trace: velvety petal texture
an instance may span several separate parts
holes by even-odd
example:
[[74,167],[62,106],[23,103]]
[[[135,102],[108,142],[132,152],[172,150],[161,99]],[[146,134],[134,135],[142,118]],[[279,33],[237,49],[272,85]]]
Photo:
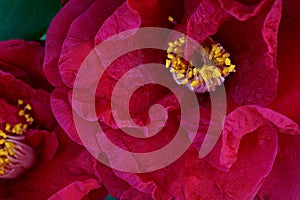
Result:
[[[30,111],[34,121],[24,133],[24,143],[34,150],[25,152],[34,158],[31,169],[25,169],[25,172],[17,177],[7,180],[1,175],[0,186],[1,184],[0,199],[46,199],[57,193],[62,194],[75,189],[71,186],[67,187],[69,185],[76,185],[77,182],[81,182],[82,190],[77,191],[75,198],[79,199],[95,189],[102,189],[103,197],[107,194],[106,190],[101,186],[101,182],[89,171],[81,170],[81,172],[75,174],[69,171],[77,167],[76,158],[82,153],[87,151],[79,145],[71,141],[57,124],[50,107],[50,93],[52,89],[43,74],[43,67],[44,49],[38,42],[28,42],[21,40],[13,40],[9,41],[0,42],[0,104],[1,110],[0,119],[2,135],[3,140],[3,132],[9,135],[14,133],[4,129],[7,123],[13,125],[19,123],[21,119],[19,100],[22,100],[26,104],[30,105],[25,112]],[[24,151],[27,147],[22,146],[21,150]],[[14,139],[18,136],[8,136]],[[19,140],[15,145],[21,145]],[[33,160],[27,160],[23,162],[30,162]]]
[[[300,82],[297,76],[299,69],[298,67],[300,63],[298,59],[294,59],[300,52],[299,48],[296,47],[300,45],[299,33],[300,31],[300,14],[295,8],[300,6],[300,2],[296,1],[283,1],[283,14],[281,23],[279,29],[278,60],[279,68],[279,81],[278,96],[271,108],[278,110],[281,113],[295,120],[300,125],[299,104],[300,99],[299,86]],[[300,136],[290,135],[290,131],[285,134],[279,136],[279,151],[272,171],[263,184],[257,196],[257,199],[297,199],[299,196],[299,170],[298,172],[300,156],[299,152]]]
[[[85,96],[72,108],[72,95],[75,78],[79,78],[82,84],[91,84],[87,75],[77,76],[79,68],[89,54],[96,46],[110,37],[127,30],[148,26],[172,28],[187,34],[199,42],[211,38],[220,43],[230,54],[232,61],[236,66],[236,72],[226,78],[225,85],[228,98],[227,115],[224,119],[222,135],[210,153],[204,158],[199,158],[199,151],[210,123],[211,111],[209,94],[197,94],[201,112],[200,121],[191,120],[187,122],[187,133],[184,139],[193,140],[188,129],[194,124],[199,124],[197,134],[188,150],[177,160],[168,166],[153,172],[135,174],[116,171],[93,159],[93,165],[85,168],[100,180],[111,195],[119,199],[237,199],[253,199],[258,192],[259,197],[273,197],[270,191],[284,183],[274,183],[275,177],[284,175],[280,170],[288,166],[285,162],[292,163],[297,157],[296,153],[289,157],[284,158],[291,150],[284,141],[299,137],[299,114],[294,111],[298,101],[296,70],[293,59],[283,57],[289,55],[289,48],[282,38],[282,55],[278,55],[282,59],[277,67],[277,52],[278,31],[282,10],[282,0],[272,0],[251,1],[243,0],[213,0],[157,1],[121,0],[108,3],[102,0],[88,1],[70,0],[54,19],[49,29],[46,44],[46,57],[44,63],[44,71],[48,79],[56,88],[51,95],[51,108],[56,119],[66,133],[74,142],[82,144],[74,123],[73,116],[79,118],[88,124],[97,120],[112,143],[124,150],[141,153],[157,150],[172,141],[180,123],[180,111],[179,101],[169,89],[154,84],[145,85],[134,92],[129,103],[130,116],[136,124],[143,127],[151,123],[149,108],[155,104],[162,105],[166,122],[157,135],[143,139],[125,134],[120,128],[132,128],[127,118],[119,125],[114,118],[111,105],[113,91],[119,79],[130,70],[139,65],[147,63],[165,63],[166,53],[151,49],[137,50],[121,56],[112,63],[103,74],[96,89],[96,96]],[[73,192],[74,198],[86,196],[86,189],[93,190],[100,186],[90,177],[69,184],[51,198],[62,198],[74,189],[82,193]],[[89,127],[86,127],[86,135],[92,143],[89,150],[97,150],[102,138],[89,133]],[[87,104],[91,97],[96,99],[96,116],[91,114]],[[131,88],[131,84],[123,86],[118,97],[122,100],[122,95],[126,95]],[[137,82],[146,78],[142,73],[135,73],[132,78]],[[292,47],[294,58],[298,52],[293,44],[294,40],[290,38],[286,40]],[[293,191],[292,197],[297,194],[296,187],[281,187],[283,191]],[[296,167],[292,166],[287,182],[293,184],[292,174]],[[189,107],[192,117],[195,111],[193,104]],[[285,19],[291,24],[296,24],[297,20]],[[296,141],[291,146],[297,150],[298,146]],[[283,28],[282,32],[295,35]],[[167,20],[169,16],[173,17],[173,23]],[[155,76],[155,72],[150,72],[147,76]],[[286,90],[291,98],[284,97]],[[108,158],[111,152],[106,152]],[[109,53],[114,54],[113,48]],[[146,136],[148,130],[144,128]],[[267,108],[259,106],[271,106]],[[282,76],[280,70],[284,71]]]

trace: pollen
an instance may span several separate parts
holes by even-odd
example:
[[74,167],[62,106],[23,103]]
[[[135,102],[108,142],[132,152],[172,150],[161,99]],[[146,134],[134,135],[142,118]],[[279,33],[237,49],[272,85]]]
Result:
[[168,19],[168,21],[174,24],[175,24],[179,23],[175,20],[174,19],[172,16],[169,16]]
[[27,104],[25,107],[25,109],[30,111],[31,109],[32,111],[32,108],[30,104]]
[[30,126],[34,120],[31,114],[32,108],[30,104],[24,104],[24,101],[19,99],[18,101],[18,105],[20,109],[17,113],[18,122],[14,124],[6,122],[3,130],[0,129],[0,178],[8,179],[15,178],[21,174],[27,169],[33,166],[35,162],[36,158],[35,152],[33,148],[26,144],[25,139],[25,134]]
[[18,99],[18,105],[20,105],[18,106],[23,105],[24,101],[20,99]]
[[[220,43],[217,43],[211,40],[210,45],[204,46],[204,50],[199,53],[199,56],[207,56],[209,60],[213,61],[212,64],[204,64],[200,67],[195,67],[193,64],[194,60],[185,60],[183,57],[185,47],[186,39],[183,35],[176,40],[168,43],[167,52],[167,57],[165,65],[173,75],[173,77],[177,83],[182,85],[186,85],[193,91],[199,92],[201,93],[215,91],[217,86],[222,85],[226,78],[230,73],[235,72],[235,66],[232,62],[230,55]],[[169,17],[169,21],[173,21],[171,20],[174,19]]]

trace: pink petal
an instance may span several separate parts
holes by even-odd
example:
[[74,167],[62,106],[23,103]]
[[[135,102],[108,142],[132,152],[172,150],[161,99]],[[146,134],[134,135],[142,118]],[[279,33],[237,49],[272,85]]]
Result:
[[83,181],[78,181],[74,182],[69,185],[68,185],[61,190],[56,193],[49,198],[49,200],[55,200],[74,199],[81,199],[92,190],[97,188],[101,186],[100,185],[96,180],[92,179],[88,179]]
[[78,0],[72,0],[62,8],[62,10],[56,15],[52,21],[47,33],[46,48],[46,54],[44,62],[44,66],[43,66],[45,74],[50,83],[55,86],[62,86],[62,81],[58,69],[58,62],[60,55],[63,43],[70,27],[73,21],[85,11],[95,0],[84,0],[86,1]]

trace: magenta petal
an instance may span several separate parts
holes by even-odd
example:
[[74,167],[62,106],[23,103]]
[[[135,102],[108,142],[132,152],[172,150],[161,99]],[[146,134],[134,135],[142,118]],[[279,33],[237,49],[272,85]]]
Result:
[[55,194],[50,197],[49,200],[55,200],[76,199],[81,199],[91,191],[91,190],[96,189],[100,187],[100,184],[94,179],[88,179],[84,181],[78,181],[74,182],[67,186],[62,189]]
[[263,183],[263,185],[258,193],[257,197],[260,199],[295,199],[299,198],[300,194],[300,189],[299,191],[300,185],[300,173],[299,169],[300,163],[300,136],[292,136],[284,134],[279,135],[279,149],[277,157],[272,170],[270,174]]
[[[219,0],[221,4],[222,8],[224,8],[229,14],[233,16],[239,20],[243,21],[248,19],[256,15],[263,9],[265,9],[266,4],[267,4],[271,1],[267,0],[262,0],[261,2],[254,5],[247,5],[239,2],[235,0]],[[249,2],[246,0],[245,3],[251,3],[253,2]]]
[[[282,115],[266,108],[261,108],[257,106],[244,106],[238,108],[229,114],[226,118],[222,134],[223,144],[221,151],[221,155],[220,162],[227,167],[230,168],[237,159],[239,146],[240,146],[240,141],[243,136],[258,129],[258,128],[272,125],[276,129],[280,132],[288,132],[291,134],[300,134],[299,126],[296,123]],[[261,142],[264,140],[269,140],[269,137],[264,138],[260,138]],[[257,151],[254,148],[253,151]],[[259,151],[256,152],[259,153]]]
[[115,175],[115,174],[111,168],[107,167],[102,164],[98,163],[95,167],[96,173],[100,176],[103,183],[109,193],[116,198],[121,200],[125,199],[144,200],[152,200],[151,195],[138,190],[122,179]]
[[62,86],[62,81],[58,69],[58,62],[60,55],[63,43],[70,27],[74,19],[75,19],[83,13],[95,0],[84,0],[86,1],[78,0],[72,0],[62,8],[62,10],[56,15],[52,21],[47,33],[46,48],[46,54],[44,62],[44,66],[43,66],[45,74],[50,83],[55,86]]
[[204,40],[208,37],[216,33],[223,22],[227,20],[230,16],[221,8],[221,6],[217,0],[214,0],[210,1],[201,1],[194,13],[190,16],[187,26],[187,34],[194,39],[199,42],[200,42]]
[[115,11],[103,24],[99,31],[95,37],[95,45],[99,44],[103,41],[115,35],[124,31],[136,28],[139,28],[141,24],[141,19],[138,13],[128,5],[128,2],[126,1],[118,8]]
[[[123,1],[123,0],[114,1],[113,3],[107,4],[107,2],[103,0],[98,0],[93,3],[84,13],[75,20],[73,22],[69,29],[66,37],[62,46],[61,55],[59,62],[59,71],[63,81],[67,86],[72,87],[78,70],[80,66],[83,61],[93,48],[94,42],[94,38],[103,23],[114,11]],[[101,12],[98,11],[101,10]]]
[[[271,127],[263,127],[243,137],[238,154],[238,159],[232,166],[228,172],[221,171],[212,166],[203,159],[199,159],[198,152],[191,148],[178,160],[169,166],[158,171],[145,174],[140,174],[139,177],[142,182],[137,188],[141,189],[152,182],[158,187],[152,195],[157,199],[166,199],[173,197],[176,199],[186,199],[190,200],[199,199],[224,199],[225,196],[229,199],[253,199],[260,187],[264,178],[269,174],[273,166],[277,151],[277,134],[275,129]],[[136,180],[132,179],[128,182],[136,185]]]
[[264,106],[268,105],[272,103],[277,94],[278,72],[276,59],[277,41],[278,28],[281,14],[281,0],[276,0],[273,5],[264,11],[269,11],[267,12],[261,12],[257,15],[243,22],[233,19],[223,24],[218,32],[215,39],[222,44],[224,48],[228,50],[232,56],[232,61],[236,66],[236,72],[232,76],[228,77],[228,81],[225,85],[234,99],[239,104],[254,104]]
[[81,145],[81,141],[77,133],[75,126],[71,107],[68,100],[68,90],[64,88],[58,88],[53,91],[53,92],[51,96],[51,105],[53,113],[58,122],[71,139]]
[[279,82],[278,95],[275,101],[272,105],[273,109],[293,119],[300,124],[300,116],[299,112],[300,108],[300,95],[299,91],[300,81],[299,77],[300,71],[300,60],[296,59],[300,53],[300,39],[299,35],[300,31],[300,13],[296,8],[300,7],[300,1],[286,1],[283,5],[283,15],[279,30],[278,53],[279,77]]

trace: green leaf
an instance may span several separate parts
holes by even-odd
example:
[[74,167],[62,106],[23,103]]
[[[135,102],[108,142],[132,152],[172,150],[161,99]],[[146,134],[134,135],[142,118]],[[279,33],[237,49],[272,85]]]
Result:
[[0,40],[16,39],[37,40],[43,36],[47,30],[51,20],[61,7],[61,0],[0,0]]
[[110,195],[109,194],[106,198],[106,200],[117,200],[115,198]]

